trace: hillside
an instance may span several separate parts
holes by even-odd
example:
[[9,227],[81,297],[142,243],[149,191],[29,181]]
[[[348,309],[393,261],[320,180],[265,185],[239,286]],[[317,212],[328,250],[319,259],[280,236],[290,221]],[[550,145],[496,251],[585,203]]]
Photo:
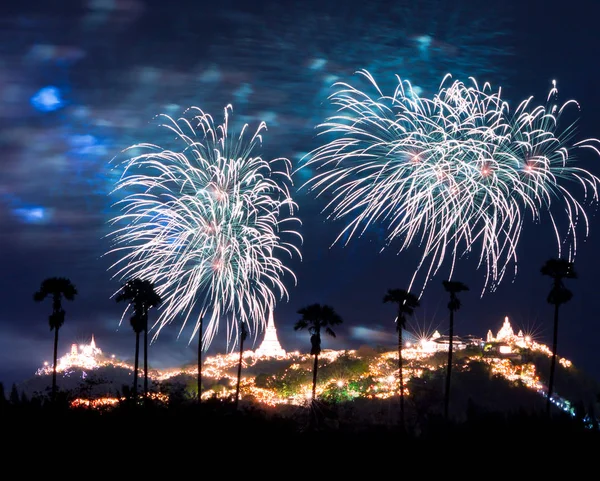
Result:
[[[475,346],[469,346],[454,352],[450,414],[458,421],[464,420],[469,412],[542,412],[545,406],[545,385],[550,367],[550,358],[543,348],[522,348],[507,355]],[[397,392],[398,380],[397,351],[382,348],[363,347],[357,350],[345,351],[324,350],[320,357],[316,398],[325,405],[336,405],[338,422],[361,419],[377,424],[396,423],[398,397]],[[258,357],[250,350],[244,353],[239,403],[292,412],[308,404],[312,382],[313,356],[296,352],[277,358]],[[429,353],[407,348],[403,352],[407,420],[415,425],[441,413],[446,372],[447,352]],[[105,362],[97,368],[70,367],[59,374],[58,385],[60,390],[78,403],[113,404],[129,392],[133,378],[131,367],[121,363]],[[557,365],[555,389],[557,410],[579,416],[600,413],[599,396],[600,386],[562,358]],[[197,367],[193,365],[167,371],[149,370],[149,391],[166,402],[175,403],[197,398]],[[203,399],[227,399],[235,395],[239,353],[207,357],[203,363]],[[48,394],[51,381],[50,371],[43,371],[15,388],[29,399]],[[139,371],[139,392],[143,391],[143,370]]]

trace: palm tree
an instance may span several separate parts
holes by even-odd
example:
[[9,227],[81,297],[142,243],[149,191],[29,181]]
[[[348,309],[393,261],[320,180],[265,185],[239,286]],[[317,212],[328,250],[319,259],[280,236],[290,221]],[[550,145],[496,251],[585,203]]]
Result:
[[247,338],[248,332],[245,322],[240,322],[240,353],[238,366],[237,381],[235,400],[235,407],[237,410],[239,399],[239,393],[240,389],[241,375],[243,356],[243,347],[245,339]]
[[201,401],[202,373],[202,343],[203,323],[203,319],[204,315],[200,316],[198,331],[197,362],[197,381],[198,399],[198,403],[202,402]]
[[36,302],[42,301],[47,297],[52,295],[53,309],[49,317],[50,331],[54,330],[53,366],[51,400],[55,401],[57,388],[56,383],[57,352],[58,350],[58,332],[60,328],[64,323],[65,317],[65,312],[62,306],[62,302],[63,298],[70,301],[74,300],[77,293],[77,289],[68,278],[60,277],[52,277],[44,280],[41,284],[39,291],[35,292],[33,297]]
[[154,284],[149,281],[137,278],[133,278],[125,283],[121,288],[116,298],[116,302],[126,301],[130,304],[133,304],[134,313],[130,318],[130,323],[136,335],[135,361],[134,370],[133,399],[137,400],[137,386],[139,359],[139,336],[142,331],[144,332],[144,398],[147,399],[148,387],[148,364],[147,360],[148,340],[147,336],[148,330],[148,313],[150,309],[159,305],[162,301],[161,297],[155,290]]
[[143,320],[135,310],[133,314],[130,318],[130,323],[136,335],[135,353],[134,360],[134,376],[132,394],[132,399],[137,403],[137,385],[138,381],[139,359],[139,343],[140,345],[139,337],[144,328]]
[[389,302],[397,304],[397,310],[396,329],[398,333],[398,365],[399,379],[400,401],[400,421],[402,426],[404,426],[404,387],[402,370],[403,364],[402,354],[403,340],[402,330],[406,328],[406,317],[412,315],[415,308],[419,306],[419,300],[415,295],[403,289],[388,289],[383,299],[384,304]]
[[454,313],[461,308],[461,303],[456,294],[463,291],[468,291],[469,289],[464,283],[457,281],[443,280],[444,290],[450,294],[450,299],[448,306],[450,312],[449,331],[449,342],[447,371],[444,402],[444,415],[447,420],[448,416],[450,394],[451,377],[452,367],[453,343],[454,329]]
[[294,324],[294,330],[298,331],[307,328],[311,338],[311,349],[310,354],[314,356],[312,394],[312,401],[315,402],[318,364],[318,358],[321,352],[321,329],[324,329],[325,333],[335,338],[335,333],[330,326],[335,326],[341,324],[343,320],[330,305],[313,304],[296,311],[303,317]]
[[569,302],[572,297],[572,292],[564,286],[563,279],[576,279],[577,275],[574,269],[574,263],[562,258],[547,260],[541,269],[541,274],[552,278],[552,287],[547,298],[547,302],[554,305],[554,316],[553,335],[552,356],[546,406],[547,415],[550,415],[551,403],[551,397],[553,392],[557,351],[559,309],[560,305]]

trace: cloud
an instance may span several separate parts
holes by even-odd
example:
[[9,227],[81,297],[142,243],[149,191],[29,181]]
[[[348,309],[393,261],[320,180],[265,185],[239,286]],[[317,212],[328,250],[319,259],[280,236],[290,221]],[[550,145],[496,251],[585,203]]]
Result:
[[354,326],[350,328],[350,337],[355,340],[362,341],[369,343],[375,343],[386,344],[390,343],[391,338],[392,334],[389,329],[384,330],[376,326],[376,327]]

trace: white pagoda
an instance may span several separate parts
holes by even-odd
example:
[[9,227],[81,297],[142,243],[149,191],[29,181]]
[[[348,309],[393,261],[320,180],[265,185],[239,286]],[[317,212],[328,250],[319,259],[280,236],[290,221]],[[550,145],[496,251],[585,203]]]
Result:
[[531,343],[531,339],[529,336],[525,336],[521,330],[515,335],[507,315],[502,326],[495,338],[491,330],[488,331],[486,339],[488,343],[497,342],[512,344],[522,348],[529,347]]
[[274,326],[273,310],[270,310],[267,326],[264,338],[259,348],[255,351],[255,355],[259,357],[286,357],[286,351],[281,346],[278,340],[275,325]]

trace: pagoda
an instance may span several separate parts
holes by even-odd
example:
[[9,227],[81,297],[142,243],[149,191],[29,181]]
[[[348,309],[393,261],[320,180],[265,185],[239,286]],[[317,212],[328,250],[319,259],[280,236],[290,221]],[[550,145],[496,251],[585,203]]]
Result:
[[531,339],[529,336],[525,336],[521,330],[515,335],[507,315],[502,326],[495,338],[491,330],[488,331],[486,339],[488,343],[498,342],[517,345],[519,347],[529,347],[531,343]]
[[255,352],[256,356],[263,357],[286,357],[286,351],[281,346],[278,340],[275,325],[274,326],[273,310],[271,309],[269,313],[269,316],[264,338],[260,346]]

